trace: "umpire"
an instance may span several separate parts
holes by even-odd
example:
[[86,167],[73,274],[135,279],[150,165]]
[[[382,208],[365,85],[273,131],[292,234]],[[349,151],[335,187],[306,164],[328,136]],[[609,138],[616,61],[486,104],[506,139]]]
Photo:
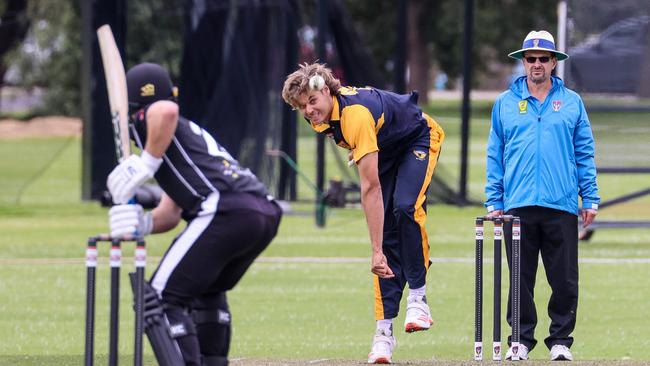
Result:
[[[521,217],[522,229],[521,270],[521,345],[517,351],[520,359],[526,359],[537,343],[534,334],[537,323],[537,316],[534,298],[536,275],[540,254],[552,293],[548,305],[548,314],[552,321],[545,341],[552,361],[574,359],[570,349],[574,340],[571,335],[575,327],[578,302],[578,215],[582,216],[583,226],[587,227],[595,219],[600,199],[596,180],[595,147],[589,119],[582,100],[578,94],[564,86],[563,80],[551,74],[558,62],[569,58],[567,54],[557,51],[551,33],[542,30],[529,32],[521,48],[508,56],[521,61],[527,73],[513,82],[509,89],[498,97],[493,107],[490,133],[487,148],[487,162],[486,207],[492,217],[505,213]],[[511,359],[514,352],[511,346],[506,355],[506,359]],[[511,322],[511,309],[508,301],[508,321]],[[510,249],[509,235],[506,235],[506,246]],[[579,196],[582,200],[582,210],[578,204]]]
[[[128,95],[131,115],[130,128],[131,137],[142,151],[141,155],[132,155],[117,166],[109,175],[107,185],[116,205],[109,211],[111,235],[115,237],[126,235],[144,235],[169,231],[184,219],[188,224],[170,245],[149,282],[167,320],[160,325],[145,319],[147,326],[163,329],[148,329],[147,334],[159,363],[164,366],[181,364],[211,366],[226,366],[230,340],[230,315],[225,293],[236,285],[257,256],[267,247],[278,231],[282,210],[268,193],[266,188],[250,170],[241,166],[206,130],[181,116],[175,98],[175,89],[166,70],[158,65],[145,62],[132,68],[127,73]],[[164,192],[158,206],[146,214],[139,204],[127,204],[138,187],[154,177]],[[161,339],[160,334],[172,334],[171,339]]]

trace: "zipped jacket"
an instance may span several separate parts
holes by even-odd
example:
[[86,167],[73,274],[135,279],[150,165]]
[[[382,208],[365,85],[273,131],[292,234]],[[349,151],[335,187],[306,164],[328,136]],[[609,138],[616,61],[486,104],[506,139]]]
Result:
[[487,150],[487,162],[486,207],[488,211],[505,210],[528,206],[541,206],[578,214],[578,196],[582,197],[582,207],[597,209],[600,199],[597,186],[594,156],[594,140],[589,120],[583,103],[579,95],[566,87],[560,78],[552,77],[552,88],[542,104],[529,93],[525,75],[512,83],[509,90],[499,95],[493,107]]

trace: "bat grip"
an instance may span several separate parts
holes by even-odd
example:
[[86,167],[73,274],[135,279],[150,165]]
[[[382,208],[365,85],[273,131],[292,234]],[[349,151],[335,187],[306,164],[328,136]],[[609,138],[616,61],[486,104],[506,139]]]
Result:
[[[137,202],[135,196],[130,199],[129,198],[128,204],[133,205],[137,204]],[[141,237],[142,235],[139,230],[136,229],[135,233],[134,234],[135,237]]]

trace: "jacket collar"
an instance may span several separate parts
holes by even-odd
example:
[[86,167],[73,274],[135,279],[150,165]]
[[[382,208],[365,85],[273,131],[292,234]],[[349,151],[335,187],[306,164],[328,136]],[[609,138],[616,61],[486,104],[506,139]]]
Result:
[[[528,99],[531,95],[528,88],[527,83],[527,76],[521,76],[514,81],[510,86],[510,90],[522,100]],[[556,90],[564,86],[563,80],[555,76],[551,76],[552,87],[549,91],[549,95],[553,93]]]

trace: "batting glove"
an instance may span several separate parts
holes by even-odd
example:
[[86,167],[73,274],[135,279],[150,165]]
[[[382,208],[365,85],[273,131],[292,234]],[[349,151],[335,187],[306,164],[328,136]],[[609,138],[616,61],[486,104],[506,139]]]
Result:
[[142,156],[132,155],[127,159],[120,163],[109,175],[107,181],[107,187],[113,198],[113,202],[117,204],[123,204],[128,203],[130,199],[134,196],[135,192],[143,183],[152,178],[162,163],[162,158],[156,158],[144,150]]
[[144,236],[150,234],[153,228],[153,222],[151,212],[144,213],[142,206],[138,204],[124,204],[113,206],[109,211],[109,222],[111,237],[120,237],[129,235],[134,236]]

